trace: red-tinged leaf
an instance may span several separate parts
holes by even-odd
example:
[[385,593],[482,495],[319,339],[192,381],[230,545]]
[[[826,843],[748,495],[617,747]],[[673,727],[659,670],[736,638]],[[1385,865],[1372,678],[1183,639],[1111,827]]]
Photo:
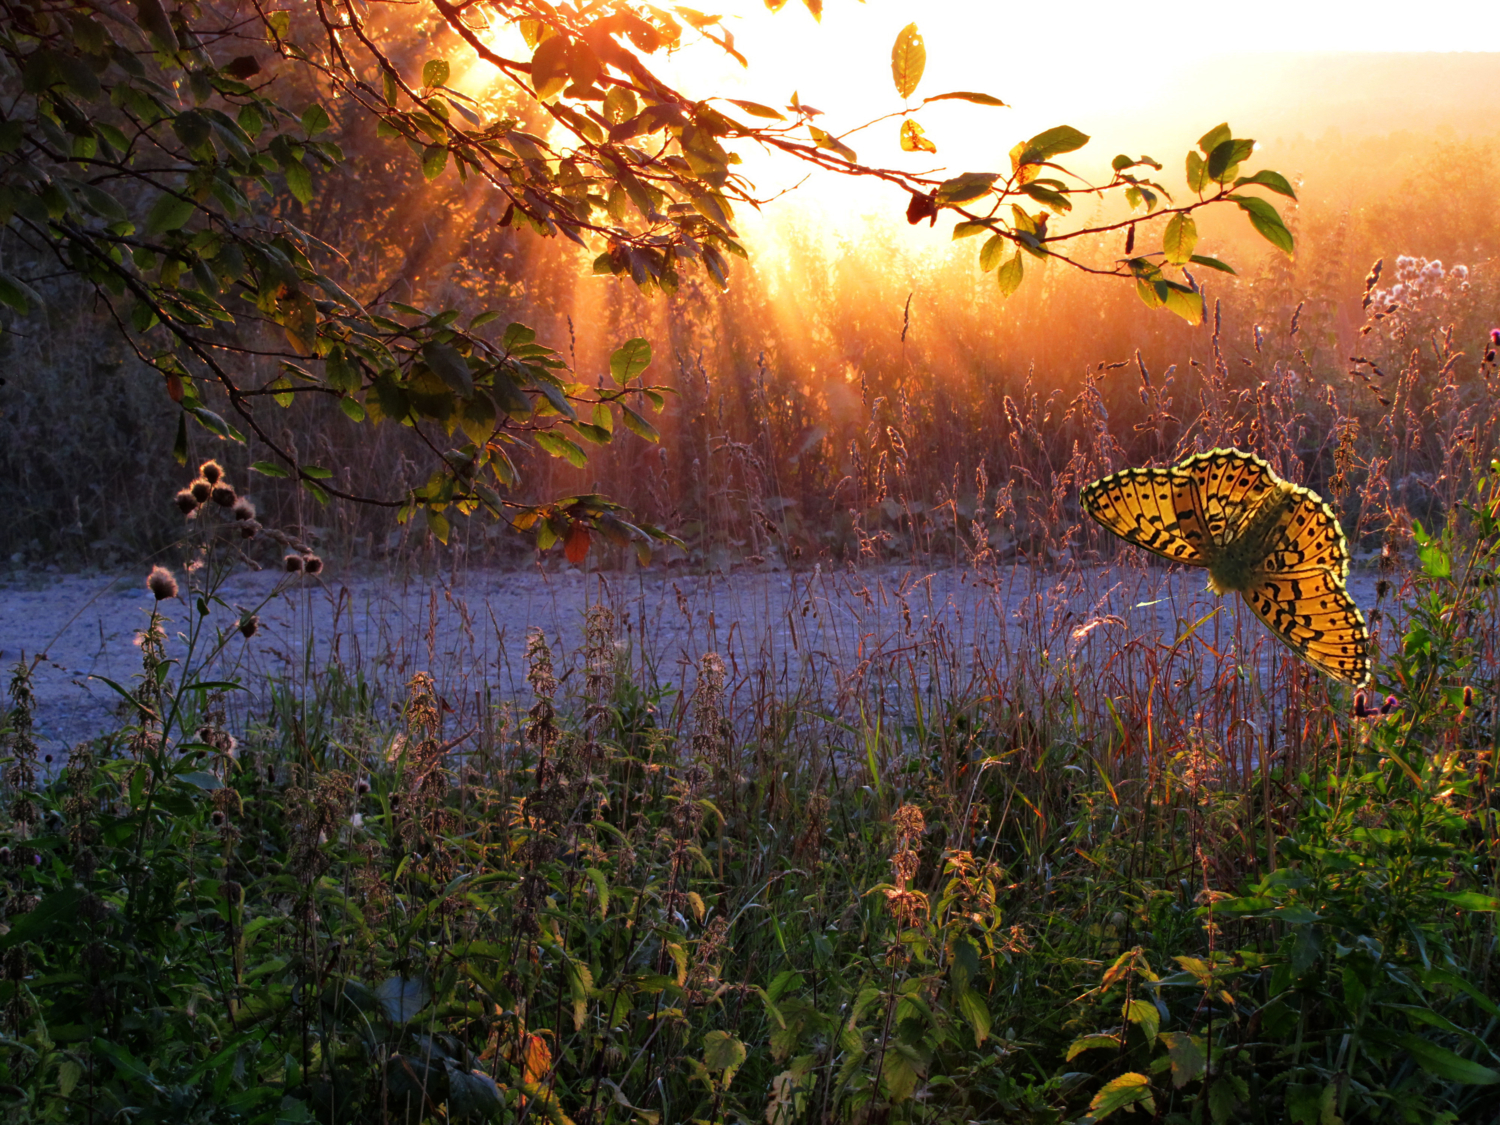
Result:
[[584,524],[575,522],[570,529],[564,544],[564,553],[567,561],[576,566],[581,565],[587,556],[590,544],[590,531]]
[[172,401],[179,404],[183,401],[184,391],[182,380],[176,373],[169,372],[166,376],[168,394]]

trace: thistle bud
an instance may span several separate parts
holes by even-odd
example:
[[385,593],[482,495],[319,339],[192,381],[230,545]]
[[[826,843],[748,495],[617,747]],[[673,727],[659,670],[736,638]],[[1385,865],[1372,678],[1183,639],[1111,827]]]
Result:
[[304,557],[303,565],[303,569],[307,574],[314,575],[320,573],[323,567],[323,562],[320,557],[314,554],[309,554]]
[[259,628],[259,620],[258,616],[252,614],[242,619],[238,626],[239,632],[247,639],[253,637],[257,632]]
[[285,556],[284,563],[285,570],[289,573],[300,573],[303,568],[303,559],[301,555],[292,553]]
[[257,513],[255,506],[248,498],[241,496],[234,502],[231,513],[234,519],[240,521],[250,521],[255,519]]
[[226,483],[219,483],[212,488],[211,495],[214,502],[223,508],[231,508],[235,505],[238,498],[234,489]]
[[222,467],[214,460],[210,460],[203,463],[199,470],[201,477],[211,485],[218,483],[223,475]]
[[189,490],[195,501],[200,504],[207,502],[211,495],[213,487],[206,479],[200,478],[193,481],[190,485]]
[[171,572],[164,567],[156,566],[151,570],[147,580],[147,587],[157,601],[172,599],[178,597],[178,584]]
[[179,509],[185,514],[190,514],[199,506],[199,502],[190,489],[183,489],[176,494],[174,500]]

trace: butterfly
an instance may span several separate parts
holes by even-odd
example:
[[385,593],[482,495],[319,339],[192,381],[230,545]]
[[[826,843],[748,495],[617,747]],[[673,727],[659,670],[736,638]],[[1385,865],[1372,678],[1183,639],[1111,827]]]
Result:
[[1209,588],[1218,595],[1237,590],[1254,613],[1295,653],[1330,677],[1360,688],[1371,679],[1371,639],[1362,614],[1344,586],[1350,564],[1347,542],[1334,511],[1313,491],[1280,479],[1263,459],[1236,449],[1215,449],[1189,457],[1174,466],[1124,469],[1085,486],[1079,494],[1083,510],[1115,535],[1171,561],[1208,568]]

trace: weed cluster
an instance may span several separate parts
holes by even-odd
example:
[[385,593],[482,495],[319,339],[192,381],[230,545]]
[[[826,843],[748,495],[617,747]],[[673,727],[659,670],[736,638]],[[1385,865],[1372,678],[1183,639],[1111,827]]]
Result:
[[[11,680],[0,857],[0,1090],[9,1120],[670,1122],[1097,1121],[1130,1108],[1178,1122],[1487,1121],[1500,1074],[1494,992],[1497,853],[1493,647],[1500,509],[1500,462],[1474,480],[1439,533],[1413,524],[1418,550],[1377,702],[1333,696],[1301,675],[1266,697],[1243,694],[1230,673],[1205,688],[1187,636],[1137,637],[1116,651],[1099,616],[1011,655],[1003,682],[955,659],[951,637],[911,635],[889,666],[909,668],[904,708],[873,665],[840,681],[849,718],[803,712],[794,682],[757,682],[709,651],[681,697],[640,667],[608,609],[588,615],[578,702],[562,695],[558,656],[540,631],[527,644],[528,712],[495,707],[465,725],[430,675],[412,675],[397,719],[351,692],[346,713],[269,726],[233,723],[219,666],[229,645],[253,642],[255,615],[218,600],[223,577],[262,539],[306,560],[304,544],[264,527],[247,541],[233,502],[200,501],[186,567],[152,572],[139,675],[119,728],[75,749],[59,773],[38,762],[26,665]],[[168,626],[182,629],[182,656],[166,657]],[[1100,647],[1106,681],[1078,661]],[[754,714],[731,711],[748,685]]]

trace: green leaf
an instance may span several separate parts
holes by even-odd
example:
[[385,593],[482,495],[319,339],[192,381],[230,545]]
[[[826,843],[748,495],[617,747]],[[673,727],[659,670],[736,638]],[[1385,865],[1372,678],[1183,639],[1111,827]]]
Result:
[[1049,160],[1054,156],[1077,150],[1085,146],[1090,140],[1089,136],[1070,126],[1058,126],[1036,135],[1026,142],[1017,161],[1017,166],[1044,162]]
[[1002,295],[1007,297],[1014,293],[1020,286],[1024,278],[1024,266],[1019,248],[1014,256],[997,270],[997,281]]
[[1205,156],[1209,155],[1221,144],[1233,136],[1227,123],[1221,123],[1198,140],[1199,147]]
[[969,172],[950,179],[939,186],[936,195],[936,203],[941,204],[959,204],[977,199],[987,194],[998,177],[998,174]]
[[1207,163],[1207,169],[1210,180],[1223,184],[1233,177],[1239,165],[1253,153],[1255,144],[1253,140],[1231,138],[1222,142],[1210,153]]
[[437,511],[428,507],[425,511],[425,516],[429,531],[442,544],[447,545],[451,530],[451,526],[447,518]]
[[915,22],[902,29],[896,38],[891,55],[891,66],[894,83],[898,94],[904,99],[910,97],[920,83],[926,64],[926,52],[924,43]]
[[0,271],[0,301],[12,308],[22,315],[27,315],[31,301],[41,306],[45,304],[39,294],[24,282],[8,273]]
[[138,21],[158,42],[159,46],[168,54],[175,54],[179,49],[179,44],[171,22],[160,0],[136,0]]
[[1154,1045],[1160,1024],[1160,1012],[1150,1000],[1137,998],[1127,1001],[1123,1006],[1122,1015],[1126,1020],[1137,1025],[1145,1035],[1149,1045]]
[[341,410],[353,421],[357,423],[364,422],[367,416],[364,406],[357,400],[347,395],[340,398],[339,403]]
[[203,407],[192,407],[188,410],[209,430],[222,438],[243,442],[243,436],[216,413]]
[[620,407],[626,428],[638,436],[650,442],[656,443],[660,441],[660,435],[656,428],[646,418],[622,403]]
[[186,412],[179,414],[176,437],[174,442],[173,453],[174,460],[181,465],[185,465],[188,459],[188,444],[186,424]]
[[317,466],[302,466],[300,470],[301,476],[317,479],[330,479],[334,476],[333,471],[325,467]]
[[186,224],[192,217],[196,209],[195,204],[190,200],[183,199],[171,193],[163,193],[154,202],[148,212],[146,219],[146,232],[152,234],[157,234],[177,230]]
[[375,995],[384,1010],[387,1017],[393,1024],[404,1024],[411,1021],[426,1005],[431,998],[431,991],[422,979],[395,976],[383,981],[375,990]]
[[432,144],[425,148],[421,157],[421,165],[424,178],[429,181],[435,180],[444,170],[448,161],[449,150],[447,144]]
[[1270,170],[1263,170],[1251,176],[1238,178],[1233,185],[1233,189],[1248,185],[1258,185],[1293,199],[1297,198],[1294,191],[1288,181],[1280,173]]
[[442,59],[432,59],[425,63],[422,70],[422,77],[423,85],[429,89],[446,85],[449,79],[451,71],[449,63]]
[[1471,891],[1447,893],[1440,892],[1435,896],[1448,902],[1461,909],[1479,912],[1495,912],[1500,911],[1500,898],[1485,895]]
[[978,220],[965,220],[956,224],[952,232],[951,239],[955,241],[987,232],[993,229],[989,222]]
[[1112,1080],[1097,1093],[1090,1104],[1090,1115],[1094,1122],[1101,1121],[1118,1110],[1141,1103],[1147,1111],[1155,1112],[1155,1104],[1147,1076],[1136,1072],[1129,1072]]
[[1294,254],[1294,238],[1285,226],[1273,205],[1264,199],[1233,197],[1236,204],[1249,215],[1252,225],[1266,240],[1289,256]]
[[992,1017],[982,995],[973,989],[965,989],[960,994],[958,1000],[959,1010],[968,1021],[974,1033],[976,1048],[982,1046],[990,1031]]
[[1190,1034],[1183,1032],[1160,1033],[1159,1039],[1168,1047],[1173,1085],[1179,1090],[1202,1075],[1207,1065],[1201,1042]]
[[83,893],[77,887],[68,887],[43,895],[39,904],[30,911],[20,916],[15,916],[8,933],[0,936],[0,950],[8,949],[22,942],[36,940],[49,932],[57,925],[71,929],[76,923],[77,908]]
[[1203,300],[1201,295],[1186,287],[1173,282],[1166,282],[1166,292],[1161,301],[1169,311],[1195,326],[1202,323],[1203,315]]
[[[561,435],[549,432],[542,432],[535,435],[537,444],[552,456],[566,460],[577,468],[584,468],[587,463],[587,455],[579,445]],[[627,407],[627,426],[629,424]]]
[[1163,237],[1163,244],[1166,260],[1172,264],[1181,265],[1191,260],[1193,251],[1198,239],[1196,224],[1188,213],[1177,213],[1170,218],[1166,226]]
[[1211,269],[1231,274],[1237,273],[1232,267],[1220,260],[1209,256],[1193,255],[1189,258],[1191,262]]
[[1186,178],[1189,189],[1196,193],[1201,194],[1205,191],[1210,182],[1206,163],[1197,152],[1189,151],[1186,158]]
[[615,381],[623,387],[632,379],[641,375],[651,363],[652,351],[649,342],[643,338],[631,338],[612,353],[610,360],[610,372]]
[[745,1044],[726,1031],[717,1030],[708,1032],[704,1039],[704,1065],[711,1071],[733,1071],[738,1069],[746,1059],[747,1053]]
[[430,341],[422,346],[422,356],[427,365],[457,396],[466,397],[475,393],[470,368],[463,356],[449,344]]
[[301,123],[306,134],[311,137],[330,128],[332,123],[328,113],[316,102],[307,107],[302,116]]
[[953,91],[929,97],[924,99],[924,104],[944,100],[960,100],[981,105],[1003,107],[1008,105],[998,98],[984,93],[969,91]]
[[249,466],[251,470],[263,475],[274,478],[286,478],[290,475],[287,470],[274,462],[266,461],[256,461]]
[[311,202],[313,191],[311,174],[308,168],[299,161],[291,160],[283,169],[288,188],[296,199],[305,206]]
[[1118,1050],[1122,1045],[1122,1038],[1118,1035],[1103,1033],[1080,1036],[1071,1043],[1065,1057],[1065,1061],[1071,1062],[1074,1058],[1086,1051],[1094,1049],[1107,1049]]

